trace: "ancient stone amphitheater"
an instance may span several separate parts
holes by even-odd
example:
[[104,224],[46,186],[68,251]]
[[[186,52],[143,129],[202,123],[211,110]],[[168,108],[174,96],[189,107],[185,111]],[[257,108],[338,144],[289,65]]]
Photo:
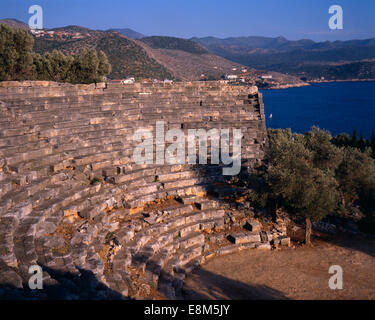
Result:
[[[255,220],[249,203],[240,201],[248,168],[262,159],[266,142],[265,124],[262,98],[256,87],[232,86],[224,82],[204,82],[167,84],[91,85],[74,85],[45,82],[2,82],[0,89],[0,298],[114,299],[167,297],[172,299],[181,298],[183,281],[186,274],[213,256],[256,247],[268,249],[280,242],[285,242],[285,229],[276,227],[263,231],[260,223]],[[156,120],[165,120],[166,128],[205,128],[240,128],[242,132],[242,172],[236,177],[224,176],[218,165],[138,165],[131,159],[136,143],[131,139],[138,128],[155,128]],[[43,290],[30,290],[28,283],[30,276],[28,268],[37,264],[43,268]]]

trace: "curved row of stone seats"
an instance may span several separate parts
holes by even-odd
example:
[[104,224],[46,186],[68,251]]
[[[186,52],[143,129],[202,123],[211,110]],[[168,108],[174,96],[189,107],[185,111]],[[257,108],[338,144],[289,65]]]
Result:
[[[257,93],[248,88],[232,88],[226,84],[206,83],[163,85],[110,86],[106,89],[89,86],[76,86],[40,83],[27,86],[0,83],[0,189],[1,255],[0,262],[10,270],[17,270],[14,282],[18,284],[27,282],[29,265],[40,263],[48,267],[58,267],[73,272],[79,267],[91,270],[102,279],[104,264],[95,247],[100,247],[111,226],[100,221],[106,218],[106,212],[114,208],[127,207],[130,213],[137,212],[149,202],[171,196],[182,196],[207,193],[223,177],[212,172],[204,174],[193,166],[184,165],[166,166],[135,165],[132,161],[132,151],[136,145],[131,138],[136,128],[143,127],[153,129],[156,120],[165,120],[167,128],[204,128],[237,126],[244,130],[244,139],[249,145],[258,139],[258,145],[244,148],[244,158],[255,159],[261,158],[264,121],[261,108],[249,106],[260,101]],[[50,238],[59,228],[69,212],[76,212],[79,219],[89,222],[91,227],[84,231],[83,227],[74,224],[72,238],[62,243],[61,238]],[[194,252],[199,252],[194,241],[200,237],[184,235],[177,246],[172,243],[151,256],[151,261],[162,261],[169,245],[184,261],[183,254],[191,247]],[[178,221],[186,226],[181,225],[179,234],[193,231],[197,224],[188,225],[188,219],[199,219],[199,214],[195,213]],[[127,274],[114,274],[113,281],[122,280],[122,292],[130,287]],[[199,221],[203,229],[216,221]],[[247,127],[254,128],[257,133],[249,132]],[[60,244],[63,248],[56,251],[54,247]],[[116,256],[121,257],[126,247]],[[145,264],[145,270],[153,263]]]
[[[111,273],[105,275],[106,283],[112,288],[116,287],[125,294],[129,294],[133,297],[137,297],[137,293],[131,285],[131,278],[138,278],[149,287],[157,288],[165,296],[171,299],[181,299],[183,282],[185,275],[215,255],[222,255],[232,253],[240,250],[256,248],[270,250],[272,240],[277,239],[282,233],[261,232],[261,225],[257,222],[252,222],[252,230],[258,230],[252,232],[245,230],[232,234],[231,239],[234,243],[224,242],[222,246],[218,246],[217,241],[225,239],[225,234],[220,231],[230,220],[222,209],[219,202],[194,196],[182,197],[184,204],[165,207],[160,211],[154,211],[150,213],[145,212],[139,217],[144,220],[141,229],[134,226],[129,226],[115,230],[115,236],[122,247],[114,258]],[[127,279],[120,289],[118,283],[113,279]],[[282,237],[280,241],[289,243],[290,238]],[[209,244],[213,241],[216,247],[213,251]],[[139,276],[131,276],[136,272]],[[215,234],[209,232],[216,230]]]
[[[134,228],[128,229],[121,229],[114,232],[120,244],[125,244],[115,257],[113,263],[113,274],[108,278],[115,277],[115,278],[124,277],[130,278],[127,268],[133,268],[144,274],[146,282],[151,283],[154,287],[158,287],[158,280],[159,276],[163,271],[163,267],[167,265],[169,261],[177,256],[179,260],[179,265],[182,266],[189,262],[197,254],[201,255],[204,244],[204,236],[201,232],[207,229],[211,229],[216,225],[223,225],[224,221],[224,210],[218,209],[216,203],[212,201],[206,201],[202,199],[202,206],[198,210],[195,205],[189,204],[171,207],[165,207],[162,211],[144,219],[146,223],[139,232],[134,232]],[[194,252],[193,256],[190,251]]]

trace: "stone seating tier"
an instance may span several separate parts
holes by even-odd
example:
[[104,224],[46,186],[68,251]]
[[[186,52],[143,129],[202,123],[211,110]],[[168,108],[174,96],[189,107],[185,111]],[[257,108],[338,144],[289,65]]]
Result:
[[[134,272],[139,272],[144,282],[170,298],[178,298],[181,294],[182,282],[185,274],[203,262],[213,253],[208,251],[207,232],[221,232],[227,225],[220,194],[235,193],[234,187],[227,184],[231,177],[222,176],[221,167],[215,165],[163,164],[135,164],[132,158],[134,149],[139,143],[132,140],[135,130],[148,127],[154,134],[156,121],[165,121],[165,131],[172,128],[182,129],[187,134],[188,129],[242,129],[242,172],[247,172],[248,167],[262,160],[266,143],[265,119],[262,98],[256,87],[232,86],[225,82],[205,82],[111,85],[72,85],[38,81],[34,82],[0,82],[0,275],[0,283],[5,282],[17,288],[27,285],[29,265],[37,264],[45,266],[44,277],[47,284],[66,286],[66,298],[77,298],[76,283],[63,276],[59,278],[51,269],[69,273],[72,277],[84,270],[92,271],[98,281],[108,285],[107,291],[101,291],[102,297],[114,297],[108,291],[118,292],[121,298],[138,295],[139,285],[134,278]],[[167,199],[181,199],[182,203],[166,208],[153,210],[148,218],[144,210],[151,204],[165,201]],[[229,249],[215,249],[216,254],[225,254]],[[240,249],[245,245],[234,244],[230,247]],[[209,193],[214,193],[217,199],[207,198]],[[91,284],[94,294],[96,286],[94,280]]]

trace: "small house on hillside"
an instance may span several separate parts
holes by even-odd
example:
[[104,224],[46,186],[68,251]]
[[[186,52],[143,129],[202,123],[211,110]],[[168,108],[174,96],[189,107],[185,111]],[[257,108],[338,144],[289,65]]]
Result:
[[235,80],[239,77],[236,75],[232,74],[230,75],[226,75],[226,80]]

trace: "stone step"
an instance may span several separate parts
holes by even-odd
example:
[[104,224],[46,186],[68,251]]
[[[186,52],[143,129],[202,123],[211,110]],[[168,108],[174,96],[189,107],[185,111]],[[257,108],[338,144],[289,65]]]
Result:
[[189,250],[181,252],[182,251],[176,252],[173,258],[168,261],[165,266],[161,271],[158,283],[158,290],[167,297],[171,299],[176,299],[179,295],[179,290],[181,287],[181,282],[186,274],[183,271],[183,267],[193,260],[201,256],[202,254],[202,245],[195,245],[191,247],[190,246]]
[[[46,178],[42,178],[31,182],[23,186],[17,185],[17,187],[11,189],[10,192],[4,194],[2,198],[8,198],[5,200],[12,200],[13,203],[19,203],[25,201],[29,198],[34,196],[35,194],[39,192],[48,190],[52,188],[57,188],[56,184],[61,184],[66,181],[71,177],[64,173],[57,173],[59,174],[52,175]],[[15,184],[14,180],[11,179],[11,184]],[[12,189],[17,189],[13,191]]]

